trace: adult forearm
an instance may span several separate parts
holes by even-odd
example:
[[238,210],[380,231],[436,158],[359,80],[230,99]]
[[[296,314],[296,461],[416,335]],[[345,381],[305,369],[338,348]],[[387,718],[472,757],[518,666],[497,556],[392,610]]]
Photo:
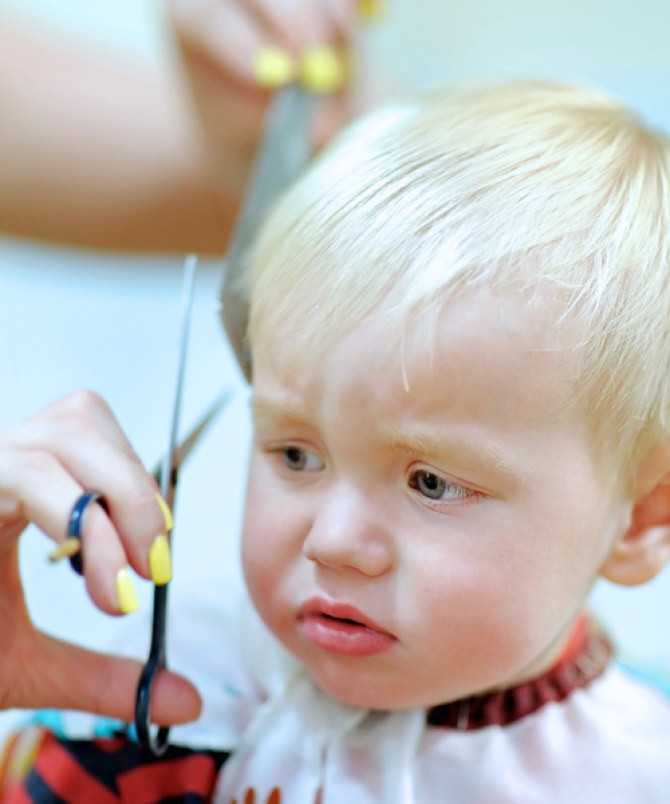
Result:
[[235,207],[235,192],[214,181],[198,130],[181,95],[178,81],[166,70],[165,74],[96,54],[3,29],[0,36],[0,230],[20,236],[57,241],[89,247],[132,250],[217,252],[224,249]]

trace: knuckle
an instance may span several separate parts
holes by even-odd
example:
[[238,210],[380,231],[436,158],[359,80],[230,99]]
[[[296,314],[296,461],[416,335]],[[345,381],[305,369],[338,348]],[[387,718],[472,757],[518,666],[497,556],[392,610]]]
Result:
[[153,484],[147,481],[139,484],[135,484],[124,500],[124,507],[130,516],[133,523],[133,533],[137,534],[138,538],[147,539],[164,529],[163,516],[156,501],[156,492]]
[[[56,459],[47,452],[31,450],[20,450],[16,450],[0,452],[0,521],[3,526],[3,536],[16,536],[25,526],[25,518],[28,518],[26,507],[27,488],[44,486],[52,474],[57,463]],[[20,524],[20,531],[15,530]]]
[[49,476],[58,465],[57,459],[49,452],[37,449],[19,450],[14,451],[11,457],[14,471],[13,476],[18,486],[24,478],[32,482],[38,483]]
[[74,392],[67,396],[63,401],[63,408],[66,415],[71,416],[78,420],[89,421],[94,419],[102,411],[106,413],[108,409],[107,403],[99,393],[88,389],[83,389]]

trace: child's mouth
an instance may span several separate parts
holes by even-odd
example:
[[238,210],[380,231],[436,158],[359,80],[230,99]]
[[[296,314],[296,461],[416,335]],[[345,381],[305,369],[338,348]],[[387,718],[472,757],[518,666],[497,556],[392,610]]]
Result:
[[381,653],[389,649],[397,641],[394,637],[364,615],[348,605],[336,604],[321,600],[310,600],[300,610],[298,621],[299,631],[308,640],[317,646],[331,653],[361,657]]

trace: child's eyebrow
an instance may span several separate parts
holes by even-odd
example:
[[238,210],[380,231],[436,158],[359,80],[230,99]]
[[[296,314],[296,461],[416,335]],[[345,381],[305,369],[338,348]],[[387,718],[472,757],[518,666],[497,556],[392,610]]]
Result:
[[442,456],[457,457],[459,462],[473,469],[485,466],[511,478],[518,478],[521,470],[510,458],[508,453],[492,442],[481,438],[467,437],[462,434],[441,435],[432,431],[395,427],[390,427],[383,430],[383,441],[386,448],[390,450],[406,451],[430,458],[438,459]]
[[311,425],[312,421],[300,406],[292,403],[288,400],[283,400],[278,402],[254,395],[251,399],[251,410],[254,421],[261,421],[280,422],[289,421],[295,424]]

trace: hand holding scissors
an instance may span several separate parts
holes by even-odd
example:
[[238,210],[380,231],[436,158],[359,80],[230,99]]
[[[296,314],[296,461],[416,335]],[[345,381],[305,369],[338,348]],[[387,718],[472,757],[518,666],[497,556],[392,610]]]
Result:
[[[62,550],[75,506],[88,489],[104,489],[107,513],[98,505],[89,505],[82,519],[86,543],[83,566],[86,590],[98,609],[117,616],[135,608],[132,573],[151,580],[150,553],[158,535],[166,533],[166,518],[155,481],[145,470],[106,403],[96,393],[76,392],[20,423],[0,430],[0,631],[4,640],[0,659],[0,708],[56,708],[85,710],[131,722],[133,715],[133,701],[142,665],[136,661],[93,652],[41,632],[32,624],[24,599],[18,565],[18,539],[30,520],[55,542],[56,553]],[[152,718],[159,723],[182,723],[197,717],[201,702],[193,686],[184,679],[167,671],[158,675],[153,698]]]

